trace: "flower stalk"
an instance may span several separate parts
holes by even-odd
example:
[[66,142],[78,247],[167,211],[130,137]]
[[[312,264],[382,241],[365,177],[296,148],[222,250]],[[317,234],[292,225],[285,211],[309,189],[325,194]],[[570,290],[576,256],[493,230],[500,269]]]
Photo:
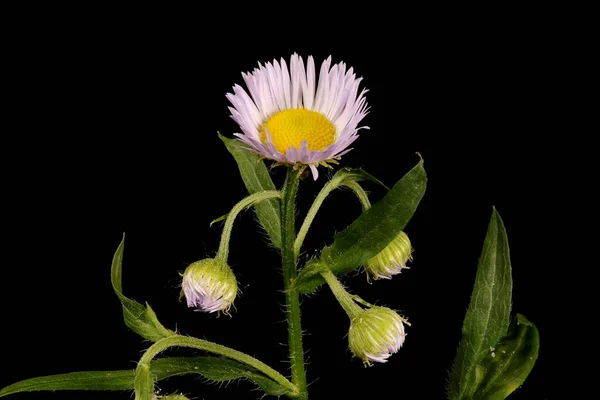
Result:
[[294,251],[295,257],[299,256],[302,245],[312,223],[324,201],[332,191],[341,186],[346,186],[352,189],[358,197],[364,211],[370,208],[371,204],[366,193],[359,184],[354,180],[360,177],[354,173],[341,170],[333,176],[331,180],[325,184],[315,199],[308,212],[298,232],[294,245]]
[[265,200],[282,197],[280,191],[262,191],[250,195],[243,199],[235,205],[227,216],[221,237],[220,243],[217,255],[215,258],[224,262],[227,262],[230,238],[235,219],[239,213],[245,209]]
[[351,320],[357,317],[363,310],[355,301],[353,296],[348,293],[341,284],[332,272],[328,269],[324,269],[321,273],[321,275],[325,280],[329,286],[337,300],[348,315]]
[[296,239],[295,220],[295,204],[299,183],[298,173],[289,167],[282,192],[281,208],[282,246],[282,265],[284,281],[286,312],[286,317],[288,325],[288,334],[289,354],[291,365],[292,383],[299,389],[299,400],[307,400],[308,396],[303,347],[300,309],[299,292],[293,287],[293,283],[297,276],[296,262],[297,258],[294,252],[294,243]]

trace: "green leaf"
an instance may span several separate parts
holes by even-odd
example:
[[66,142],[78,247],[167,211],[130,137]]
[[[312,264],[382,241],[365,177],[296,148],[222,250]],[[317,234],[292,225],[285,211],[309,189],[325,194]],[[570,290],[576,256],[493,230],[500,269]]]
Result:
[[386,186],[383,182],[374,176],[367,172],[361,169],[351,168],[345,168],[341,169],[333,176],[331,180],[339,179],[342,185],[349,180],[357,182],[365,180],[368,180],[373,182],[389,191],[391,189]]
[[126,390],[133,389],[134,370],[126,370],[124,371],[101,371],[77,372],[33,378],[21,381],[8,386],[0,390],[0,397],[22,392],[50,390]]
[[[174,371],[179,371],[178,375],[194,373],[200,374],[211,381],[218,382],[222,382],[240,379],[246,379],[253,382],[267,394],[279,396],[288,393],[286,389],[271,379],[255,369],[233,360],[223,358],[211,357],[193,357],[187,358],[184,357],[180,358],[174,358],[160,359],[153,362],[151,369],[155,374],[155,364],[162,361],[161,368],[165,369],[170,368]],[[162,379],[157,375],[158,380]]]
[[151,307],[146,303],[146,307],[122,294],[122,265],[125,235],[124,234],[122,240],[114,255],[111,268],[111,281],[115,292],[122,304],[123,310],[124,320],[127,326],[144,338],[155,342],[163,338],[171,336],[176,333],[167,329],[160,323]]
[[229,215],[229,213],[227,213],[211,221],[209,226],[210,226],[211,228],[214,223],[226,220]]
[[[249,193],[253,194],[258,192],[276,190],[269,173],[262,159],[257,155],[245,149],[243,143],[238,140],[226,138],[219,133],[219,137],[223,142],[230,153],[231,153],[238,165],[242,179]],[[255,206],[256,213],[261,224],[269,236],[274,246],[281,249],[280,205],[278,200],[267,200]]]
[[522,385],[532,369],[537,359],[539,350],[539,333],[536,327],[521,314],[517,314],[516,318],[511,325],[509,334],[505,337],[491,350],[487,354],[478,366],[476,373],[479,377],[479,385],[473,397],[474,400],[503,400],[521,385]]
[[475,372],[482,359],[489,355],[490,349],[494,347],[507,332],[510,320],[510,314],[512,287],[511,266],[510,262],[508,241],[504,225],[498,213],[494,207],[489,225],[478,267],[470,304],[463,324],[462,337],[453,369],[450,376],[449,391],[450,400],[470,399],[478,386],[480,377]]
[[[246,379],[252,381],[260,387],[265,393],[278,396],[288,393],[282,386],[258,371],[235,361],[216,357],[183,357],[158,359],[151,362],[150,372],[156,382],[170,377],[195,374],[203,376],[209,380],[216,382],[221,382],[239,379]],[[130,390],[134,389],[134,382],[135,370],[122,370],[120,371],[103,371],[77,372],[29,379],[15,383],[0,390],[0,397],[22,392],[50,390]]]
[[[421,160],[417,165],[395,184],[383,199],[366,211],[344,230],[335,236],[332,246],[322,250],[318,264],[328,266],[335,275],[341,275],[351,272],[382,251],[405,227],[411,218],[425,192],[427,177]],[[311,293],[324,282],[323,278],[311,268],[305,268],[300,272],[294,286],[302,293]]]

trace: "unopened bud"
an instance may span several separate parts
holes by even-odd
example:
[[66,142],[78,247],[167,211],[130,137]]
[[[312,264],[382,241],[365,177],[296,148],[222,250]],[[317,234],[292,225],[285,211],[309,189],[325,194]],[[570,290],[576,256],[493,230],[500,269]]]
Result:
[[195,307],[199,311],[211,312],[222,311],[227,314],[235,299],[237,292],[237,281],[230,267],[223,260],[209,258],[203,260],[197,261],[188,266],[183,275],[182,289],[182,293],[186,298],[188,307]]
[[364,310],[352,318],[348,337],[349,347],[353,354],[365,363],[369,365],[373,362],[378,362],[385,363],[389,357],[400,349],[405,339],[403,320],[397,313],[386,307],[375,306]]
[[407,268],[406,263],[410,260],[412,260],[412,249],[410,241],[408,237],[404,232],[400,232],[382,251],[366,263],[365,268],[367,274],[375,279],[389,279],[394,275],[400,273],[402,269]]

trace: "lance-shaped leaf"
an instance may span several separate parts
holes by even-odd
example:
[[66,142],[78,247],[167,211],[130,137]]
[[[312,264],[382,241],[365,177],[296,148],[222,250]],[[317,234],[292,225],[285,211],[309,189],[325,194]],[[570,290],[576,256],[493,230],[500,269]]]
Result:
[[[245,149],[243,143],[237,140],[227,138],[219,134],[219,138],[223,141],[227,149],[232,155],[237,163],[243,181],[249,193],[252,194],[259,192],[276,190],[269,173],[262,159],[257,155]],[[278,200],[268,200],[256,205],[255,210],[261,224],[267,233],[275,247],[281,248],[280,206]]]
[[469,307],[463,324],[461,340],[449,382],[449,398],[453,400],[470,399],[478,386],[481,375],[475,372],[482,359],[488,356],[491,348],[495,347],[502,337],[506,335],[510,320],[510,315],[512,288],[511,268],[508,241],[504,225],[498,213],[494,207],[492,214],[478,266],[475,282]]
[[[335,236],[333,244],[322,251],[318,262],[319,266],[326,265],[337,276],[351,272],[362,265],[383,250],[405,227],[410,220],[424,194],[426,187],[427,177],[421,160],[417,165],[395,184],[385,197],[362,214],[349,226]],[[304,268],[298,276],[295,286],[301,293],[311,293],[324,282],[323,278],[311,268]]]
[[158,320],[155,313],[147,303],[145,307],[141,304],[123,295],[122,290],[122,263],[123,259],[125,235],[124,234],[122,240],[114,255],[111,268],[111,281],[114,290],[122,304],[124,319],[127,326],[144,338],[155,342],[163,338],[174,335],[175,333],[165,328]]
[[487,354],[477,367],[476,373],[479,378],[479,385],[473,397],[474,400],[503,400],[521,385],[522,385],[532,369],[537,359],[539,350],[539,333],[536,327],[521,314],[517,314],[516,318],[511,325],[509,334],[505,337],[493,348]]
[[[173,371],[178,371],[177,375],[181,375],[193,373],[200,374],[211,381],[218,382],[232,381],[238,379],[246,379],[252,381],[263,391],[267,394],[277,396],[284,395],[289,392],[282,386],[256,369],[233,360],[215,357],[180,357],[155,360],[151,365],[151,372],[155,373],[155,363],[162,361],[161,367],[164,372]],[[159,375],[155,375],[159,381],[161,379]]]
[[[232,360],[215,357],[178,357],[153,360],[150,365],[150,372],[155,381],[160,381],[173,376],[192,375],[200,375],[211,381],[222,382],[240,379],[246,379],[252,381],[266,393],[275,396],[285,395],[287,391],[282,386],[255,369]],[[93,390],[100,391],[133,390],[135,370],[121,370],[119,371],[100,371],[78,372],[27,379],[8,386],[0,390],[0,397],[22,392],[68,390]]]

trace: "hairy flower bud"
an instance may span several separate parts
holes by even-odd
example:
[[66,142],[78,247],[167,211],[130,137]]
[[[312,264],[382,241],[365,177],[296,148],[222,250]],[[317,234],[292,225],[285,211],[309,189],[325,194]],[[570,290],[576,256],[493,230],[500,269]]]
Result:
[[394,275],[400,273],[402,269],[407,268],[406,265],[407,261],[412,260],[412,249],[410,241],[408,237],[404,232],[400,232],[400,234],[395,238],[378,254],[366,263],[365,268],[367,274],[375,279],[389,279]]
[[397,313],[386,307],[374,306],[368,309],[365,309],[351,320],[351,324],[348,337],[349,347],[353,354],[367,364],[371,365],[372,362],[377,362],[386,363],[388,357],[399,350],[405,339],[403,320]]
[[235,299],[237,292],[237,281],[230,267],[223,260],[209,258],[203,260],[197,261],[188,266],[183,275],[182,289],[182,293],[186,298],[188,307],[195,307],[199,311],[211,312],[222,311],[227,314]]

